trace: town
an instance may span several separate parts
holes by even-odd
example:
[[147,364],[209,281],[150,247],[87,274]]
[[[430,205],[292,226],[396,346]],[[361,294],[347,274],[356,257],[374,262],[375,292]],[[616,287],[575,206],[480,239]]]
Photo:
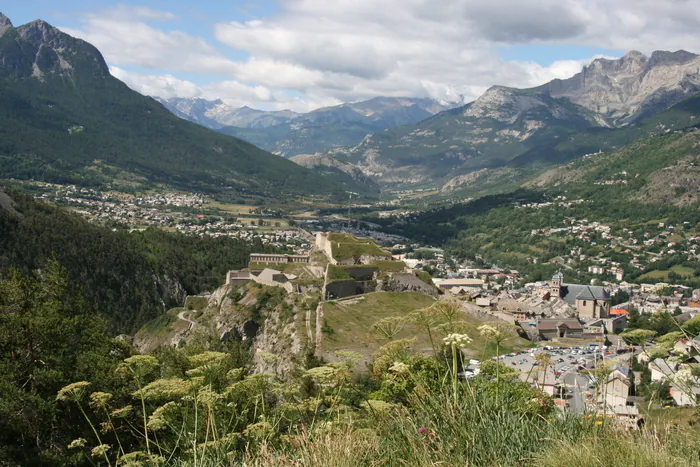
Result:
[[[270,208],[241,208],[235,213],[203,194],[167,192],[138,195],[126,195],[79,187],[36,183],[37,198],[64,206],[94,223],[134,230],[155,227],[191,235],[261,240],[262,244],[277,247],[288,254],[251,254],[249,268],[229,272],[225,280],[228,286],[241,286],[249,282],[271,287],[281,287],[289,294],[303,294],[316,288],[324,301],[332,303],[379,291],[420,293],[441,301],[457,302],[465,315],[510,326],[512,333],[531,342],[531,346],[493,358],[514,368],[520,377],[554,397],[561,408],[584,413],[605,413],[628,427],[639,427],[643,421],[638,405],[642,399],[635,389],[643,382],[668,384],[668,395],[677,406],[694,406],[695,398],[687,392],[700,392],[700,385],[680,383],[675,373],[688,374],[698,353],[695,334],[678,333],[700,313],[700,291],[669,281],[689,272],[676,266],[665,274],[644,276],[649,282],[626,282],[627,274],[676,255],[697,262],[700,238],[689,223],[673,225],[662,222],[640,228],[607,225],[585,218],[567,217],[561,227],[531,230],[532,238],[560,237],[571,250],[548,261],[560,269],[549,281],[524,282],[524,275],[514,269],[500,266],[480,267],[470,260],[458,261],[441,248],[415,243],[403,237],[383,232],[379,225],[334,214],[326,216],[292,215]],[[625,338],[635,315],[646,317],[647,321],[669,315],[679,328],[635,346]],[[519,209],[541,209],[574,206],[585,202],[560,197],[550,202],[520,205]],[[481,362],[465,353],[464,379],[478,375]],[[570,283],[565,276],[573,270],[585,271],[594,278],[591,284]],[[413,211],[379,211],[379,217],[411,217]],[[604,367],[608,379],[595,378]],[[538,264],[538,257],[530,257],[531,264]]]

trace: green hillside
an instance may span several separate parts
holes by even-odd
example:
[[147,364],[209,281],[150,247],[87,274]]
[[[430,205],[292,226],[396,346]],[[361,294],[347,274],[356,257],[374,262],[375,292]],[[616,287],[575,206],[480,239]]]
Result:
[[169,233],[154,229],[138,232],[115,231],[90,224],[82,218],[7,189],[7,193],[0,192],[0,274],[12,268],[25,272],[45,267],[48,261],[54,259],[67,269],[69,282],[77,293],[79,289],[97,313],[106,317],[113,330],[119,332],[130,332],[164,312],[166,308],[182,305],[185,294],[191,295],[213,290],[221,284],[228,270],[244,267],[251,252],[271,252],[276,250],[261,244],[226,238],[202,238]]
[[339,171],[319,171],[306,169],[245,142],[179,119],[154,100],[140,95],[112,76],[98,50],[86,42],[70,37],[41,20],[16,28],[11,28],[0,37],[0,54],[3,58],[0,68],[0,178],[35,179],[61,183],[100,184],[116,182],[125,185],[163,184],[212,191],[234,191],[265,195],[342,193],[347,190],[365,193],[373,190]]

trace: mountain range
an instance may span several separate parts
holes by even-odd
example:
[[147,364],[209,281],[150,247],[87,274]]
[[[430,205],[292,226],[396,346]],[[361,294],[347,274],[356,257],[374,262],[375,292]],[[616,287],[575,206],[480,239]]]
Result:
[[219,100],[207,100],[200,98],[175,98],[165,99],[154,97],[177,116],[243,139],[273,153],[289,157],[299,154],[312,154],[333,148],[357,145],[366,135],[393,127],[418,123],[457,104],[442,103],[432,99],[379,97],[365,101],[321,108],[305,113],[297,113],[289,110],[267,111],[252,109],[248,107],[234,108]]
[[[446,183],[454,184],[466,175],[477,171],[505,167],[518,167],[562,163],[588,153],[619,148],[635,138],[651,134],[659,128],[650,128],[642,135],[636,128],[645,121],[661,114],[700,90],[700,56],[682,50],[675,52],[656,51],[649,57],[634,51],[619,59],[598,59],[569,79],[552,81],[542,86],[526,89],[493,86],[474,102],[438,114],[417,124],[398,127],[370,135],[354,147],[328,150],[326,154],[353,164],[384,185],[439,187]],[[695,115],[686,115],[686,120]]]
[[[210,191],[226,191],[244,196],[339,195],[349,192],[378,196],[380,187],[439,189],[450,196],[470,195],[517,186],[555,166],[594,153],[611,153],[640,139],[697,126],[700,115],[700,56],[685,51],[655,52],[649,56],[633,51],[618,59],[597,59],[575,76],[526,90],[494,85],[475,101],[456,108],[428,99],[378,97],[367,101],[323,108],[304,114],[287,111],[266,112],[245,107],[236,110],[220,100],[180,99],[156,100],[140,95],[112,76],[100,52],[85,41],[76,39],[40,20],[16,28],[0,13],[0,179],[30,179],[86,185],[106,185],[130,188],[160,185]],[[292,158],[293,162],[246,143],[241,138]]]
[[307,169],[236,138],[219,133],[175,117],[159,103],[132,90],[112,76],[100,52],[85,41],[71,37],[41,20],[15,28],[6,16],[0,14],[0,178],[34,179],[63,183],[118,185],[125,187],[160,185],[210,191],[224,191],[254,196],[319,195],[342,194],[346,191],[376,194],[376,185],[360,175],[359,179],[333,168]]

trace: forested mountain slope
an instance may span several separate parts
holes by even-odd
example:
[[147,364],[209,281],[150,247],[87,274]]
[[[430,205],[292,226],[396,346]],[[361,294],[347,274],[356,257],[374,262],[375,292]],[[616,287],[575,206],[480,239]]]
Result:
[[159,103],[132,90],[111,75],[100,52],[89,44],[65,34],[43,21],[36,21],[14,29],[8,19],[0,34],[0,178],[37,179],[46,181],[91,184],[118,182],[126,185],[159,183],[211,191],[229,190],[264,195],[303,194],[326,194],[348,190],[366,192],[366,187],[340,171],[319,172],[303,168],[238,139],[215,132],[175,117]]
[[154,229],[130,233],[93,225],[79,217],[56,207],[39,202],[11,190],[0,194],[0,271],[5,272],[11,267],[26,272],[44,267],[48,260],[55,259],[68,270],[70,286],[76,290],[80,289],[89,303],[95,307],[93,311],[105,317],[115,332],[131,332],[172,306],[181,305],[186,295],[213,290],[221,284],[228,270],[244,267],[251,252],[274,251],[258,242],[253,243],[227,238],[201,238],[169,233]]

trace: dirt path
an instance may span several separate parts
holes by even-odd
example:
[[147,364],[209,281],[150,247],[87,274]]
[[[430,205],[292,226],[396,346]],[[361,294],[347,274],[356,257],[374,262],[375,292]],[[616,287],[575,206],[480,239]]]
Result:
[[311,327],[311,310],[310,308],[306,310],[306,315],[305,319],[306,327],[308,341],[309,345],[313,340],[313,335]]
[[320,302],[316,310],[316,331],[315,354],[320,357],[322,352],[322,336],[323,314],[323,307]]
[[186,311],[183,311],[178,314],[178,319],[185,321],[189,323],[189,326],[187,331],[191,331],[196,325],[196,323],[188,318],[185,317],[185,315]]

